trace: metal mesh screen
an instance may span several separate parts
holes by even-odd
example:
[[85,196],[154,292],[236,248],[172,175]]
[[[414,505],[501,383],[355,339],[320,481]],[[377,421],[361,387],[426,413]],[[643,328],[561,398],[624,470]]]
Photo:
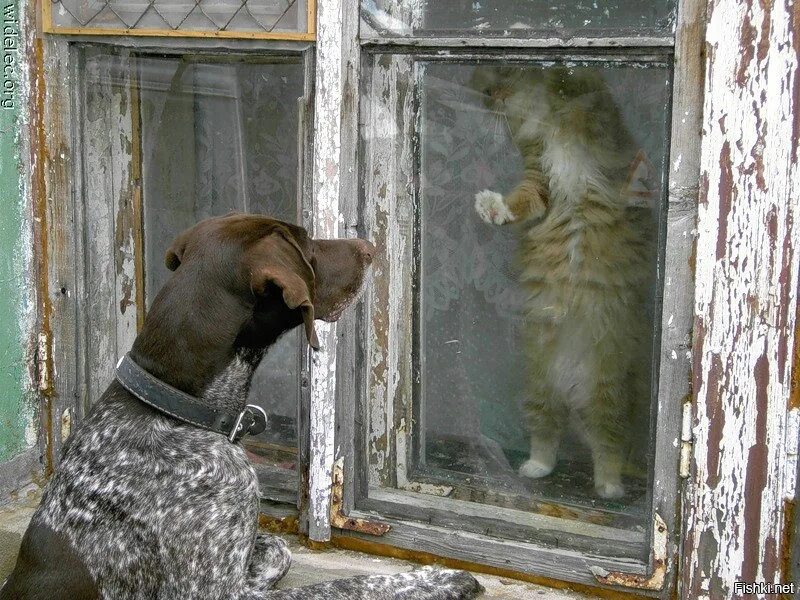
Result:
[[308,0],[94,0],[44,0],[49,3],[50,19],[53,30],[64,29],[118,30],[143,31],[185,32],[238,33],[243,32],[267,35],[288,32],[306,33],[309,29]]

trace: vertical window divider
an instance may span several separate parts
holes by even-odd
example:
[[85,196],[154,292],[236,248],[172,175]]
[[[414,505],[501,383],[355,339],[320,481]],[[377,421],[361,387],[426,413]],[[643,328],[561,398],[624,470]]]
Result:
[[[344,0],[331,0],[318,4],[317,27],[317,51],[315,83],[313,179],[313,207],[311,221],[311,232],[314,238],[335,238],[340,236],[341,209],[340,204],[341,163],[343,59],[342,12]],[[309,465],[307,481],[307,500],[302,508],[304,521],[309,539],[316,542],[324,542],[330,540],[330,510],[334,455],[334,442],[337,353],[337,327],[335,323],[318,322],[316,326],[321,349],[313,353],[310,368],[309,449]]]

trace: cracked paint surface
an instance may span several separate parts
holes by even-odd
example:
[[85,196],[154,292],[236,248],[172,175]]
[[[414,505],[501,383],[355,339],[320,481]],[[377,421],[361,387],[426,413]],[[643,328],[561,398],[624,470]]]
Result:
[[3,64],[12,67],[4,70],[2,104],[0,108],[0,203],[1,207],[0,230],[0,343],[0,461],[5,461],[34,446],[37,438],[30,374],[28,370],[29,340],[33,325],[33,303],[34,293],[31,272],[31,207],[28,201],[27,187],[20,164],[27,142],[24,133],[24,119],[28,93],[28,81],[25,67],[24,20],[17,0],[2,0],[3,40]]
[[798,169],[800,16],[793,0],[712,0],[709,5],[706,39],[706,72],[697,247],[693,385],[696,397],[694,466],[688,496],[682,597],[689,599],[734,598],[733,581],[780,582],[784,499],[794,498],[797,441],[796,410],[790,411],[789,401],[798,287],[798,201],[800,174]]

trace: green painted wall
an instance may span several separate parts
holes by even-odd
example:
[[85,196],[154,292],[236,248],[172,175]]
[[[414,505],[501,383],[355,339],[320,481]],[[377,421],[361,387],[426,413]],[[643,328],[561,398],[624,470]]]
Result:
[[31,245],[29,237],[29,213],[21,187],[20,156],[20,116],[24,111],[21,104],[25,97],[21,80],[23,52],[20,47],[18,0],[0,0],[0,24],[2,28],[2,41],[0,45],[2,72],[2,81],[0,85],[0,463],[19,454],[35,443],[35,425],[32,395],[28,392],[26,355],[32,281],[28,274]]

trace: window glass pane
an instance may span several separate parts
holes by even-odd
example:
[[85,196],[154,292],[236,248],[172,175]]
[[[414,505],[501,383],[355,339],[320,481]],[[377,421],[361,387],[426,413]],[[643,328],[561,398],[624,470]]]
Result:
[[[393,285],[413,305],[414,341],[399,358],[400,381],[382,409],[393,415],[397,436],[405,436],[396,449],[395,476],[372,476],[370,484],[433,493],[454,499],[551,514],[553,504],[573,507],[558,515],[639,530],[649,517],[649,485],[652,459],[653,361],[658,338],[654,324],[660,298],[657,268],[668,142],[669,67],[665,64],[589,63],[442,62],[378,55],[374,59],[365,131],[367,199],[370,203],[370,171],[398,178],[409,168],[419,173],[416,203],[406,185],[390,188],[398,214],[406,204],[415,215],[411,245],[416,267]],[[405,224],[401,216],[378,242],[390,246]],[[406,156],[406,120],[413,121],[412,159]],[[403,361],[412,362],[407,394],[403,387]],[[372,465],[381,449],[367,443]],[[386,158],[384,154],[394,138],[396,155]],[[378,268],[376,286],[388,274]],[[404,100],[405,88],[413,89],[411,101]]]
[[[139,105],[138,126],[141,138],[145,284],[146,304],[150,304],[170,274],[164,264],[165,251],[177,234],[202,219],[235,211],[267,214],[284,221],[298,220],[298,99],[304,95],[303,66],[299,58],[274,58],[267,62],[217,62],[161,57],[136,57],[131,63],[136,65],[134,95]],[[262,406],[270,416],[267,432],[246,441],[255,461],[293,469],[297,451],[300,338],[296,331],[281,338],[267,355],[255,375],[249,401]],[[85,69],[90,97],[93,82],[101,78],[115,78],[112,56],[96,55],[87,58]]]
[[294,32],[307,30],[307,0],[173,0],[164,2],[117,0],[43,0],[50,3],[53,24],[64,28],[119,29],[143,29],[171,31],[220,31],[265,33],[287,31]]
[[453,0],[446,2],[422,0],[362,0],[362,17],[369,28],[383,35],[466,35],[507,37],[551,35],[561,37],[668,35],[673,34],[676,4],[675,0],[658,0],[650,2],[638,0]]

